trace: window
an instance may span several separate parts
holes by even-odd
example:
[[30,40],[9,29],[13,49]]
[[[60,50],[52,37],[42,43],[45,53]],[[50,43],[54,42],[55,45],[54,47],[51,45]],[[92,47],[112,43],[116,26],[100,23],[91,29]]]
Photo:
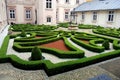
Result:
[[68,20],[69,18],[69,12],[65,12],[65,19]]
[[46,8],[52,8],[52,0],[46,0]]
[[47,22],[51,22],[51,17],[47,17]]
[[70,15],[73,21],[74,19],[75,21],[75,13],[73,12],[71,12],[71,15]]
[[82,12],[82,20],[86,19],[85,18],[85,14],[86,13]]
[[109,11],[108,20],[110,22],[112,22],[114,18],[114,11]]
[[65,0],[65,3],[69,3],[69,0]]
[[93,19],[94,21],[97,20],[97,12],[93,12]]
[[76,0],[76,4],[79,4],[79,0]]
[[31,10],[26,10],[26,19],[31,19]]
[[10,14],[9,15],[10,19],[14,19],[15,17],[15,10],[13,9],[14,10],[9,10],[10,12],[9,11]]

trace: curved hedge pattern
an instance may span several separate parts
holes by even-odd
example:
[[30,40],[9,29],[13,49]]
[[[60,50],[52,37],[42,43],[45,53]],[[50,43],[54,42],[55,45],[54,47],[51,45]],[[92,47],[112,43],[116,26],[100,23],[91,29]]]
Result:
[[[11,36],[6,36],[0,50],[0,63],[9,62],[16,67],[22,69],[30,70],[39,69],[44,69],[49,76],[63,72],[73,69],[79,68],[82,67],[99,62],[105,60],[119,56],[120,56],[120,50],[114,50],[116,51],[109,52],[94,56],[90,57],[84,57],[84,52],[81,50],[75,47],[70,43],[66,37],[62,37],[65,35],[63,35],[59,37],[53,36],[49,36],[42,39],[36,39],[33,37],[28,39],[26,38],[19,40],[21,39],[15,39],[14,45],[13,48],[18,51],[31,51],[34,46],[32,45],[36,45],[51,42],[56,40],[63,39],[65,43],[65,45],[72,51],[62,51],[55,49],[50,48],[38,47],[44,52],[48,52],[53,54],[62,58],[67,58],[67,57],[71,58],[76,57],[80,58],[80,59],[72,61],[62,62],[54,64],[51,61],[47,60],[28,61],[23,60],[18,57],[14,55],[6,55],[6,53],[10,37]],[[104,39],[107,39],[112,42],[114,40],[113,45],[115,47],[118,49],[120,48],[119,45],[119,41],[113,39],[111,39],[104,37],[101,39],[97,39],[102,37],[98,36],[97,36],[89,34],[75,33],[75,36],[71,36],[71,39],[78,44],[88,49],[95,51],[100,50],[97,52],[101,52],[104,51],[104,48],[100,46],[97,46],[96,43],[100,43],[104,41]],[[86,44],[79,40],[79,38],[82,39],[86,39],[90,41],[90,44]],[[33,43],[31,42],[35,42],[31,45],[29,45],[29,43]]]
[[77,44],[89,50],[97,52],[103,52],[104,51],[104,47],[91,45],[89,44],[87,44],[79,40],[74,37],[71,37],[71,40]]

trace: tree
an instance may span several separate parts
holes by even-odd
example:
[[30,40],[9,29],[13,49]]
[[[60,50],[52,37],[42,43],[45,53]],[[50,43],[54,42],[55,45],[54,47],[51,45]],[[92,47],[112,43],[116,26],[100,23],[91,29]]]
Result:
[[37,47],[35,47],[32,49],[31,60],[41,60],[42,58],[42,54],[41,50]]

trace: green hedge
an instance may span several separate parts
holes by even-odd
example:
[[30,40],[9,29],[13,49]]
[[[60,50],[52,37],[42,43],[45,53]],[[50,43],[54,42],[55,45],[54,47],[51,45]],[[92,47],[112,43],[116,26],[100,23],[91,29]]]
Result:
[[32,49],[31,60],[42,60],[42,53],[40,49],[36,46]]
[[[38,47],[44,52],[51,53],[59,57],[64,58],[79,58],[84,57],[84,52],[81,50],[77,48],[70,44],[72,43],[68,42],[67,38],[64,37],[63,40],[64,38],[65,45],[71,50],[69,51],[62,51],[57,49],[42,47]],[[21,46],[21,43],[17,42],[14,42],[13,47],[13,49],[19,52],[31,52],[31,51],[35,44],[34,42],[29,42],[27,46],[25,42],[25,45],[23,42]],[[43,42],[42,40],[41,44],[42,44],[55,41],[63,38],[52,38],[47,40],[46,40]],[[38,44],[37,42],[36,46]]]
[[61,27],[67,28],[71,25],[69,23],[58,23],[58,25],[56,26]]
[[27,39],[19,38],[21,39],[17,38],[13,40],[16,42],[28,42],[39,41],[48,39],[58,37],[55,35],[53,36],[49,36],[41,38],[33,38]]
[[[45,60],[31,61],[27,61],[23,60],[18,57],[14,55],[7,55],[6,57],[5,53],[6,55],[7,48],[6,39],[8,43],[9,41],[9,36],[6,36],[6,37],[0,50],[0,54],[3,53],[1,54],[5,54],[4,55],[0,55],[0,60],[1,63],[5,62],[9,62],[13,64],[14,66],[19,68],[22,69],[26,69],[30,70],[33,69],[31,70],[36,69],[44,69],[47,73],[49,76],[63,72],[73,69],[74,69],[86,66],[92,64],[102,61],[113,58],[119,56],[120,56],[120,50],[116,50],[111,52],[105,53],[99,55],[86,58],[83,58],[76,60],[64,62],[59,63],[55,64],[51,63],[49,60]],[[67,54],[69,54],[68,52]]]
[[47,65],[48,69],[46,71],[48,75],[52,75],[62,72],[68,71],[69,70],[78,68],[86,66],[92,64],[103,61],[109,59],[119,56],[120,56],[120,50],[115,50],[117,51],[114,51],[106,53],[91,57],[87,58],[83,58],[78,60],[70,61],[58,63],[53,66],[54,65]]
[[9,28],[13,31],[22,31],[20,30],[28,31],[48,31],[53,30],[57,28],[57,26],[46,25],[42,24],[44,25],[39,25],[25,24],[15,24],[13,25]]
[[120,38],[119,32],[115,32],[111,30],[110,31],[106,29],[93,29],[92,31],[97,34],[99,34],[109,36],[117,38]]
[[[34,38],[36,35],[36,33],[27,33],[25,34],[30,34],[30,36],[28,37],[22,37],[22,39],[27,39]],[[21,34],[17,34],[15,35],[10,35],[10,38],[16,38],[17,41],[17,38],[15,37],[21,36]],[[18,39],[19,39],[19,38],[18,37]]]
[[73,37],[71,37],[71,40],[81,46],[89,50],[96,52],[103,52],[104,51],[104,47],[96,46],[92,46],[94,45],[87,44]]
[[[104,39],[101,39],[97,38],[99,39],[90,40],[89,43],[90,44],[94,46],[99,46],[96,44],[101,43],[102,44],[104,41]],[[102,47],[103,46],[101,46],[101,47]]]
[[120,41],[116,40],[114,40],[113,43],[113,48],[116,49],[120,49]]
[[9,40],[10,36],[6,36],[4,39],[3,43],[0,49],[0,55],[5,55],[6,54],[9,42]]
[[80,29],[94,29],[99,28],[103,28],[103,27],[95,25],[84,24],[80,24],[78,25]]

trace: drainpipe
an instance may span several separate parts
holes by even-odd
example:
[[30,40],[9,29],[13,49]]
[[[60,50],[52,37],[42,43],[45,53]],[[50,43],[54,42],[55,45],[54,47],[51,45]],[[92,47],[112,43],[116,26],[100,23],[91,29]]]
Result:
[[35,24],[37,24],[37,10],[35,8],[35,15],[36,17]]

